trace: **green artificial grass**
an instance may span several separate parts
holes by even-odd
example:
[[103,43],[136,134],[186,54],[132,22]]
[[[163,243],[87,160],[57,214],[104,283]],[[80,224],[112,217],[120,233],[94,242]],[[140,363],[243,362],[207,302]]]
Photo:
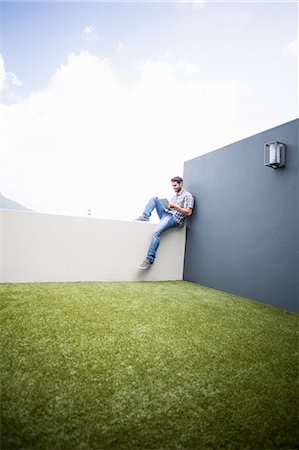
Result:
[[5,284],[0,286],[1,305],[2,353],[1,449],[37,449],[41,450],[108,449],[285,449],[298,448],[297,393],[298,358],[297,351],[298,316],[281,310],[187,282],[142,282],[138,283],[89,283]]

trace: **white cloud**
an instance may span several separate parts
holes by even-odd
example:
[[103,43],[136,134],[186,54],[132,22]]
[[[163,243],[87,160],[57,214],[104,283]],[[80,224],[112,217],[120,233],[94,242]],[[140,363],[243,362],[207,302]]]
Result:
[[285,53],[289,56],[294,56],[298,57],[298,48],[299,46],[298,41],[298,37],[291,42],[284,48]]
[[[197,67],[187,62],[179,62],[175,64],[146,62],[139,67],[140,78],[136,85],[129,87],[121,83],[109,59],[101,59],[86,51],[79,54],[70,54],[66,63],[55,72],[47,89],[33,93],[23,102],[3,106],[3,119],[4,125],[3,194],[35,209],[69,213],[84,213],[91,208],[95,216],[129,219],[140,214],[144,204],[151,195],[160,195],[165,197],[170,195],[170,178],[175,175],[182,175],[184,161],[244,137],[267,128],[265,111],[254,107],[251,101],[251,93],[244,86],[233,83],[200,81]],[[251,130],[247,125],[251,117]]]
[[3,58],[1,54],[0,55],[0,91],[1,93],[4,89],[5,81],[5,67]]
[[22,84],[21,82],[13,72],[8,72],[6,71],[3,57],[0,53],[0,92],[9,91],[11,87],[16,86],[21,86]]
[[188,5],[191,5],[192,9],[195,10],[201,10],[206,6],[207,2],[207,0],[180,0],[180,3]]
[[156,86],[165,87],[165,84],[176,82],[178,83],[183,82],[195,80],[199,77],[200,71],[197,65],[186,61],[180,61],[174,64],[171,64],[167,62],[150,62],[144,63],[139,66],[139,69],[141,73],[141,79],[143,82],[148,81],[150,85]]
[[181,61],[175,65],[174,66],[174,70],[175,72],[183,74],[184,77],[188,77],[195,78],[200,74],[200,71],[197,65],[186,61]]
[[120,51],[124,49],[124,43],[121,41],[119,41],[117,45],[117,50]]
[[193,1],[192,2],[192,8],[195,9],[200,9],[200,10],[204,8],[207,2],[207,0],[195,0]]
[[95,28],[90,25],[84,28],[82,33],[84,39],[90,42],[94,42],[99,41],[99,34]]

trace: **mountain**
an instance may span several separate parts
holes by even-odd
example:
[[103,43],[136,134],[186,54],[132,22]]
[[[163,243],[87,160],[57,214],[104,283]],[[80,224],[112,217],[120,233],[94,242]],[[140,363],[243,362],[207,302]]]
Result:
[[15,210],[34,211],[30,209],[29,209],[17,202],[10,199],[6,197],[0,192],[0,209],[10,209]]

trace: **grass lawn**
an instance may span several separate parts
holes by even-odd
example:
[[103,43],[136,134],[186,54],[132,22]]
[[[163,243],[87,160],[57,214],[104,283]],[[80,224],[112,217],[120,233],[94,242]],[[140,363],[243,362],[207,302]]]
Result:
[[73,450],[80,449],[298,449],[297,381],[298,369],[298,315],[190,283],[179,282],[9,284],[0,285],[1,307],[1,378],[2,388],[1,411],[1,449]]

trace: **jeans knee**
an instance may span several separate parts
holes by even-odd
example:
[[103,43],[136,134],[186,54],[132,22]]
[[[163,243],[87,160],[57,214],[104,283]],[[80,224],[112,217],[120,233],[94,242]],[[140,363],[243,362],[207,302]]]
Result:
[[154,230],[153,235],[154,238],[159,239],[161,234],[158,230]]
[[150,199],[153,200],[155,203],[159,200],[157,196],[154,196]]

